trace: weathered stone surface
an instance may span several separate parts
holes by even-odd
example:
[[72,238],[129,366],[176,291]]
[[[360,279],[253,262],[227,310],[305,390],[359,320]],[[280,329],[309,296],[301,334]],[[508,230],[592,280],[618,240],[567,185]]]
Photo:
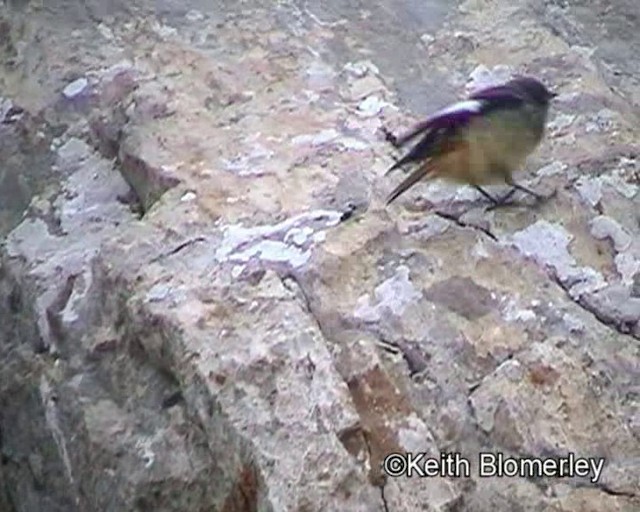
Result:
[[[563,511],[640,511],[640,261],[638,107],[640,100],[638,38],[629,21],[640,16],[636,2],[547,2],[469,0],[465,2],[378,2],[356,7],[345,2],[137,2],[7,3],[0,5],[0,229],[0,504],[1,512],[158,510],[165,511]],[[388,209],[381,201],[402,173],[382,177],[392,160],[380,128],[400,129],[445,102],[519,71],[540,76],[560,93],[551,113],[548,137],[517,178],[527,186],[557,195],[544,204],[487,211],[475,190],[438,183],[421,184]],[[478,478],[477,457],[481,451],[516,457],[605,457],[601,478]],[[473,461],[470,477],[395,478],[385,475],[381,462],[393,452],[459,453]]]

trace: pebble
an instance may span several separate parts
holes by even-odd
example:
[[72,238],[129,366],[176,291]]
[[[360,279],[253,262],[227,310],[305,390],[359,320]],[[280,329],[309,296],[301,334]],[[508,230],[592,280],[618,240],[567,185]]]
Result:
[[66,99],[72,99],[83,93],[88,86],[88,80],[83,77],[77,79],[70,83],[64,88],[62,92]]

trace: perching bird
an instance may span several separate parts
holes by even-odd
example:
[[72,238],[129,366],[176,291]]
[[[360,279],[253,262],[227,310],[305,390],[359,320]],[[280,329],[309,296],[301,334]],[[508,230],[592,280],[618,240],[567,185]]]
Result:
[[[550,101],[556,94],[550,91],[537,79],[529,77],[516,77],[502,85],[487,88],[473,93],[467,100],[456,103],[436,113],[399,138],[387,133],[387,138],[398,148],[422,134],[422,139],[403,157],[394,164],[386,173],[411,163],[419,164],[417,168],[388,195],[387,205],[420,180],[440,178],[473,186],[495,204],[504,203],[518,189],[541,199],[540,195],[514,182],[511,174],[521,166],[526,158],[537,146],[543,137]],[[514,188],[502,198],[497,199],[486,192],[480,186],[505,182]]]

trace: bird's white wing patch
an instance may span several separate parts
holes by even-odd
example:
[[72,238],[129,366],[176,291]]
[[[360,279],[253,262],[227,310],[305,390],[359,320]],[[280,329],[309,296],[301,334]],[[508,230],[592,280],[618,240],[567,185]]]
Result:
[[479,113],[483,105],[482,101],[478,100],[465,100],[453,104],[443,109],[436,113],[434,117],[446,115],[461,112],[472,112]]

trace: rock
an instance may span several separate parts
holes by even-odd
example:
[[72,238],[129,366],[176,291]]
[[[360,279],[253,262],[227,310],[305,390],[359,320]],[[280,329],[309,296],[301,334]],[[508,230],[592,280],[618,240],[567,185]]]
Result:
[[538,170],[537,174],[540,176],[553,176],[561,173],[565,171],[566,165],[561,162],[556,161],[549,164]]
[[380,72],[378,68],[375,64],[370,61],[359,61],[355,62],[349,62],[344,66],[344,70],[351,74],[357,78],[361,78],[370,73],[371,74],[376,75]]
[[171,92],[166,88],[157,83],[152,82],[143,85],[133,94],[133,111],[130,117],[139,123],[151,120],[167,117],[174,114],[175,110],[170,106],[171,96]]
[[124,60],[104,70],[101,74],[101,78],[99,94],[102,104],[106,106],[114,106],[125,101],[129,94],[135,90],[137,86],[137,73],[131,62]]
[[511,78],[512,71],[508,66],[502,65],[496,66],[491,70],[483,65],[479,65],[470,73],[469,80],[466,86],[467,91],[470,94],[481,89],[503,83]]
[[437,283],[425,291],[425,297],[430,300],[441,304],[453,311],[468,319],[477,319],[491,312],[494,307],[496,302],[489,291],[468,278],[461,278],[455,277],[444,281]]
[[85,77],[81,77],[68,84],[62,91],[63,96],[67,99],[73,99],[79,96],[85,92],[88,87],[89,83]]
[[375,290],[375,296],[378,304],[372,305],[370,296],[364,296],[359,299],[357,303],[357,307],[354,315],[366,321],[378,321],[387,311],[393,314],[401,315],[408,304],[420,297],[419,292],[414,288],[409,279],[409,268],[402,266],[398,268],[394,277],[380,284]]
[[620,170],[616,169],[611,174],[600,177],[600,180],[604,183],[615,189],[620,194],[628,199],[631,199],[635,197],[638,191],[638,184],[630,183],[622,177]]
[[420,40],[427,46],[434,42],[435,41],[435,37],[432,34],[426,33],[420,36]]
[[19,120],[22,116],[24,112],[23,108],[13,104],[11,100],[0,97],[0,124],[10,124],[15,122]]
[[547,128],[551,136],[556,137],[560,136],[565,134],[566,130],[573,124],[576,118],[576,115],[559,114],[552,120],[548,123]]
[[602,189],[601,182],[597,180],[589,178],[582,177],[578,179],[575,185],[578,192],[583,200],[588,204],[595,207],[600,201],[602,197]]
[[104,38],[108,40],[112,40],[114,39],[114,35],[112,31],[108,26],[103,23],[100,23],[97,28],[100,33]]
[[334,129],[327,129],[329,130],[324,130],[319,133],[315,135],[307,134],[303,135],[299,135],[295,137],[290,142],[295,145],[302,145],[309,144],[313,146],[317,146],[325,144],[332,141],[338,137],[339,133]]
[[559,280],[568,288],[569,292],[579,297],[583,293],[601,288],[605,285],[602,275],[592,269],[578,266],[575,259],[568,250],[572,237],[563,227],[551,224],[546,221],[539,221],[524,230],[514,233],[509,242],[526,256],[532,258],[542,266],[553,269]]
[[609,238],[613,243],[614,247],[617,252],[622,252],[629,248],[631,242],[631,238],[619,224],[613,219],[601,215],[591,220],[591,232],[594,237],[598,239],[602,239]]
[[194,10],[189,10],[185,16],[185,17],[188,21],[193,22],[201,21],[206,17],[200,11]]
[[384,106],[389,105],[383,101],[376,95],[372,95],[364,99],[358,106],[358,111],[364,116],[368,117],[376,115],[381,111]]
[[629,289],[620,285],[611,285],[592,294],[585,295],[583,299],[594,312],[604,321],[615,325],[624,332],[633,332],[635,326],[640,318],[640,298],[632,297]]

